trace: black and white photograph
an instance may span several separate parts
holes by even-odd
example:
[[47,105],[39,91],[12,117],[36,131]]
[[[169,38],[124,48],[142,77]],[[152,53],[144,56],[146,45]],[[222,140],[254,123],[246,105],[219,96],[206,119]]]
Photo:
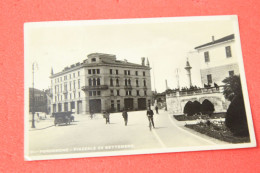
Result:
[[24,125],[25,161],[40,160],[142,154],[179,152],[209,150],[230,149],[256,147],[256,142],[245,76],[239,31],[238,17],[234,15],[219,16],[181,17],[154,18],[68,21],[33,22],[24,24]]

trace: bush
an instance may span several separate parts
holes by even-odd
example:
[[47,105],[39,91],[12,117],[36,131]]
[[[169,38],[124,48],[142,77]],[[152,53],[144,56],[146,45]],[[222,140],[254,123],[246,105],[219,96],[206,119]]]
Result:
[[210,117],[214,111],[215,111],[214,106],[209,100],[206,99],[202,102],[201,109],[202,114],[208,114]]
[[195,102],[188,101],[185,106],[184,109],[184,113],[188,115],[189,116],[191,116],[195,114],[200,113],[200,109],[201,105],[198,101],[193,101]]
[[194,114],[199,114],[201,111],[201,106],[200,102],[196,101],[195,100],[192,104]]
[[192,108],[193,110],[193,105],[191,101],[188,101],[185,106],[184,109],[184,114],[188,114],[186,115],[191,116],[194,114]]
[[225,124],[235,136],[249,136],[248,126],[247,121],[243,98],[242,94],[239,95],[234,97],[234,98],[228,108],[225,121]]

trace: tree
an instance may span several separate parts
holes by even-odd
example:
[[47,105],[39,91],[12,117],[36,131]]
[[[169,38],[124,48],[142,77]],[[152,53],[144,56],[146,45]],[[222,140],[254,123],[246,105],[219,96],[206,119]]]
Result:
[[201,109],[202,114],[209,114],[207,115],[211,116],[211,114],[215,111],[214,106],[209,100],[206,99],[202,102]]
[[224,93],[224,97],[230,101],[234,100],[233,99],[236,95],[240,95],[241,94],[242,96],[242,90],[241,86],[240,77],[239,75],[235,75],[230,77],[225,78],[222,82],[225,83],[224,90],[223,95]]
[[223,80],[224,84],[225,82],[224,90],[223,95],[224,93],[225,98],[231,101],[231,103],[228,108],[225,120],[225,124],[235,136],[249,136],[249,134],[247,120],[243,97],[241,84],[240,80],[240,76],[232,76]]
[[246,115],[244,104],[243,96],[242,95],[239,95],[235,96],[228,108],[225,121],[225,124],[235,136],[249,136],[248,127]]
[[193,111],[192,110],[193,106],[191,101],[188,101],[185,106],[184,109],[184,114],[188,114],[186,115],[191,116],[193,115]]

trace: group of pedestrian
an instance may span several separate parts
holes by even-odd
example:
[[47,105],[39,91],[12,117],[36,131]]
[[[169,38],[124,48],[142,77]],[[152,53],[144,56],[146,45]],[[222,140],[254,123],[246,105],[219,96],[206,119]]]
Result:
[[[155,127],[153,117],[154,113],[152,109],[151,109],[149,105],[146,113],[146,114],[148,118],[148,122],[151,122],[153,127],[154,129]],[[127,126],[128,120],[128,114],[127,109],[124,108],[122,112],[122,118],[123,116],[125,126]],[[110,113],[106,111],[104,111],[103,114],[103,116],[105,119],[106,124],[110,124]],[[159,109],[157,105],[155,108],[156,112],[156,114],[159,114],[158,109]]]

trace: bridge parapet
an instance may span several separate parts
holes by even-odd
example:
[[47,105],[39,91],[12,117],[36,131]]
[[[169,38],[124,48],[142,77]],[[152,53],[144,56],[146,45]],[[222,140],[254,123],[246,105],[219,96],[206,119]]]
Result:
[[184,96],[188,96],[199,95],[203,94],[216,93],[223,93],[224,89],[224,86],[220,86],[218,87],[214,87],[202,88],[190,90],[185,90],[179,91],[177,90],[168,92],[166,95],[168,96],[166,97],[171,97]]

